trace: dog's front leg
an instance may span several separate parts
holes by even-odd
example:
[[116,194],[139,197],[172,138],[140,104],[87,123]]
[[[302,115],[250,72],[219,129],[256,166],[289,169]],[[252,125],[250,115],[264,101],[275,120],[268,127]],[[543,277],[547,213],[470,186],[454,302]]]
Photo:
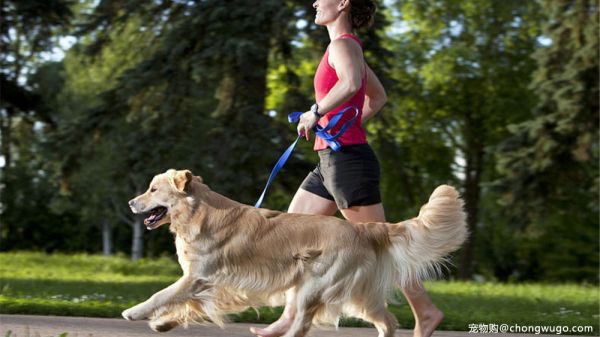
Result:
[[152,295],[149,299],[122,312],[123,317],[128,320],[139,320],[148,318],[154,311],[166,305],[173,303],[181,302],[191,297],[191,289],[195,282],[189,276],[185,276],[166,288]]

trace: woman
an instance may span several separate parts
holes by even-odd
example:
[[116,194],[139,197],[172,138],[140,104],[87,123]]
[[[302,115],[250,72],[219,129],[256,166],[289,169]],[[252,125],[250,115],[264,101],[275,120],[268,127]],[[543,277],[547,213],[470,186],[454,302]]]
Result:
[[[301,115],[297,131],[309,141],[309,131],[318,123],[323,126],[339,111],[350,106],[359,107],[359,114],[354,122],[338,140],[342,146],[339,152],[332,151],[323,139],[316,137],[314,149],[319,153],[320,161],[315,170],[310,172],[296,193],[287,212],[292,213],[334,215],[338,209],[347,220],[354,222],[386,222],[379,190],[379,165],[375,155],[367,143],[362,124],[378,112],[386,101],[385,91],[377,77],[365,63],[360,40],[351,33],[354,29],[370,25],[375,11],[375,5],[372,0],[316,0],[313,5],[316,10],[315,23],[327,27],[331,41],[317,69],[314,80],[316,101],[310,110]],[[422,286],[416,285],[403,290],[415,317],[414,337],[429,337],[443,319],[443,313],[433,304]],[[282,336],[291,325],[296,311],[295,291],[291,288],[286,294],[286,306],[283,314],[278,320],[265,329],[251,328],[251,332],[262,337]],[[351,117],[351,109],[331,132],[336,133],[343,123]]]

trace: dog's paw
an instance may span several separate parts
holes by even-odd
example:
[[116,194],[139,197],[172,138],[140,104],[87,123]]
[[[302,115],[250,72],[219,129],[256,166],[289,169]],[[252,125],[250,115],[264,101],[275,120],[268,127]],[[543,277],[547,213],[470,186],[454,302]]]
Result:
[[157,320],[155,321],[150,321],[149,325],[151,329],[157,332],[166,332],[171,330],[179,325],[179,323],[175,321],[167,321]]
[[122,312],[122,316],[127,320],[131,321],[138,320],[146,319],[148,317],[148,313],[142,308],[138,305],[128,309]]

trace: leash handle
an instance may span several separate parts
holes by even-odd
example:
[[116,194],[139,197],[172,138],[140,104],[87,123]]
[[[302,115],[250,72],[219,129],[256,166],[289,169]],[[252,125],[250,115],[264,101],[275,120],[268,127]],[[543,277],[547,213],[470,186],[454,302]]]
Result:
[[[354,106],[350,106],[338,112],[334,116],[325,127],[323,127],[316,125],[313,129],[316,135],[324,139],[332,149],[334,151],[338,151],[342,147],[337,140],[355,120],[359,113],[358,108]],[[275,165],[271,172],[265,187],[263,191],[255,205],[255,208],[260,208],[268,188],[276,176],[283,167],[291,155],[300,137],[300,134],[296,139],[284,152]],[[353,108],[355,112],[354,116],[347,122],[340,129],[335,135],[331,135],[328,131],[332,129],[339,121],[345,112]],[[299,122],[300,117],[304,112],[293,112],[288,115],[288,121],[291,123],[295,123]]]
[[[349,106],[337,112],[325,127],[323,127],[317,124],[313,129],[316,135],[317,136],[325,140],[333,151],[339,151],[341,148],[341,146],[337,140],[352,124],[359,114],[359,109],[355,106]],[[350,109],[354,109],[354,114],[351,119],[346,122],[335,135],[331,135],[328,131],[335,127],[343,115]],[[299,122],[300,117],[304,112],[293,112],[288,115],[288,121],[291,123],[295,123]]]

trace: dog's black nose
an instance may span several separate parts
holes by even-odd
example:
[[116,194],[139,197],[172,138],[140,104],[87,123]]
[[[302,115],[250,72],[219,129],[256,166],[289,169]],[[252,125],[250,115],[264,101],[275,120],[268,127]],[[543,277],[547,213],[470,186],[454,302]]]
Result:
[[129,204],[130,207],[133,207],[135,203],[135,202],[134,199],[130,200],[128,204]]

